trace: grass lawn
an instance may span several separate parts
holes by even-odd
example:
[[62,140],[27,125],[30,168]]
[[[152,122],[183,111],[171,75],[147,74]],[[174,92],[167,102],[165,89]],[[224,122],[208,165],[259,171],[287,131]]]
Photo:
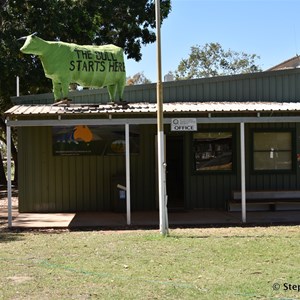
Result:
[[0,299],[210,299],[300,299],[300,226],[283,227],[221,228],[193,229],[172,229],[169,237],[163,237],[156,231],[99,231],[77,232],[60,231],[34,232],[0,232]]

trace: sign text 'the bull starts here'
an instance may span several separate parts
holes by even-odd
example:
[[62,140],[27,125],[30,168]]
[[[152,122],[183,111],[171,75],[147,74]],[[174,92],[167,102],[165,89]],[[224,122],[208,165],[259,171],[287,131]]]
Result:
[[70,66],[69,70],[72,71],[101,72],[106,71],[106,67],[105,62],[107,61],[109,62],[108,67],[108,72],[125,72],[125,66],[124,62],[119,62],[116,58],[113,53],[108,52],[104,52],[84,50],[75,49],[74,51],[77,55],[77,60],[70,60]]

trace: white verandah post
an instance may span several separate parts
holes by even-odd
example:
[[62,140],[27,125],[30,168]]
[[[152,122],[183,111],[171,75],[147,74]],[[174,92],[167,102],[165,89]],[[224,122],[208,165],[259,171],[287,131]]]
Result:
[[161,25],[160,6],[160,1],[156,0],[155,3],[156,29],[157,41],[156,39],[157,45],[156,51],[157,57],[157,125],[158,147],[158,177],[159,199],[159,221],[160,233],[165,236],[168,234],[168,229],[167,206],[166,199],[167,201],[165,182],[166,175],[165,173],[166,171],[164,157],[164,132],[163,109],[163,92],[162,87],[161,54],[161,33],[160,29]]
[[241,160],[241,198],[242,218],[242,222],[245,223],[246,223],[246,185],[245,159],[245,125],[243,121],[241,124],[240,122],[240,140]]
[[131,223],[131,207],[130,188],[130,140],[129,129],[129,125],[127,122],[125,125],[125,133],[126,153],[126,207],[127,221],[127,225],[130,225]]
[[7,140],[7,191],[8,205],[7,210],[8,208],[8,227],[11,228],[12,226],[12,199],[11,180],[11,129],[10,125],[7,124],[6,130]]

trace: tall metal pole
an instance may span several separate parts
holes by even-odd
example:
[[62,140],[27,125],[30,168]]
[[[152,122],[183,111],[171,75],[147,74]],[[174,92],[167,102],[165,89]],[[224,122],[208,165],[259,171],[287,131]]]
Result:
[[11,176],[11,128],[8,124],[6,128],[7,132],[7,176],[7,187],[8,209],[8,227],[11,228],[12,226],[12,195]]
[[125,130],[126,150],[126,209],[127,221],[127,225],[131,225],[131,199],[130,180],[130,140],[129,129],[129,125],[127,122],[125,125]]
[[19,83],[19,76],[16,76],[16,96],[19,97],[20,95],[20,89],[19,86],[20,88]]
[[241,157],[241,199],[242,217],[242,222],[245,223],[246,223],[246,185],[245,158],[245,125],[242,121],[242,123],[240,123],[240,129]]
[[168,234],[167,214],[166,199],[166,190],[165,183],[166,173],[165,169],[166,163],[164,162],[165,156],[164,138],[163,117],[163,99],[162,82],[161,59],[161,38],[160,27],[161,23],[160,10],[160,0],[155,0],[156,24],[157,50],[156,52],[157,56],[157,125],[158,147],[158,178],[159,200],[159,218],[160,232],[163,236]]

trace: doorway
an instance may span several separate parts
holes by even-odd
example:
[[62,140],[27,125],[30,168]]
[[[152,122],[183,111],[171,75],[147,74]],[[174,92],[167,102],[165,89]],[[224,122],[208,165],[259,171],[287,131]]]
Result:
[[184,177],[183,172],[184,174],[183,161],[184,157],[183,153],[184,147],[183,141],[183,136],[166,136],[166,160],[167,164],[166,175],[167,193],[168,197],[168,209],[172,211],[173,210],[180,210],[184,209]]

